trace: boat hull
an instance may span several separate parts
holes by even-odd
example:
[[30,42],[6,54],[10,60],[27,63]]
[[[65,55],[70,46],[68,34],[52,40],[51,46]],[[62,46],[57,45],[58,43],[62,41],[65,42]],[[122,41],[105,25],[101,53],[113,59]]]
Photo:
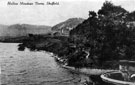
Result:
[[[124,78],[122,78],[122,73],[117,71],[117,72],[108,72],[108,73],[105,73],[101,75],[101,77],[103,81],[114,85],[135,85],[135,82],[128,82],[128,81],[124,81]],[[113,75],[113,78],[112,75]],[[118,79],[118,78],[120,78]],[[116,75],[116,76],[115,75]],[[119,76],[118,76],[119,75]],[[114,76],[115,76],[115,77]]]

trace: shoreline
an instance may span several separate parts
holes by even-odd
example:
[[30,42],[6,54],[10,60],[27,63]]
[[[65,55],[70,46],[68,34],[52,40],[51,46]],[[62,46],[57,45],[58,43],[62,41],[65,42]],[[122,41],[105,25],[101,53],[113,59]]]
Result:
[[63,65],[61,66],[66,69],[67,69],[76,73],[84,74],[85,75],[100,75],[104,73],[114,71],[119,71],[117,70],[111,70],[107,69],[109,70],[101,69],[97,69],[85,68],[81,68],[77,69],[74,67]]
[[[86,75],[99,75],[103,74],[107,72],[113,71],[117,71],[119,70],[107,69],[103,69],[89,68],[84,67],[80,68],[76,68],[72,66],[68,66],[64,64],[65,65],[61,65],[61,67],[67,69],[76,73],[78,73]],[[61,61],[65,61],[61,59],[62,58],[57,57],[54,55],[53,57],[59,61],[57,62],[64,63]]]

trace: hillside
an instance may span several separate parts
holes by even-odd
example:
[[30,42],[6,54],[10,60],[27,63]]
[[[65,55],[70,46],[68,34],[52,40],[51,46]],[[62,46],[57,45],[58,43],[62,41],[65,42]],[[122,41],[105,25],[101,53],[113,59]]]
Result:
[[133,22],[134,18],[132,20],[128,17],[131,17],[129,12],[120,6],[116,6],[111,3],[107,1],[106,1],[101,8],[97,13],[93,11],[89,11],[89,18],[79,25],[74,29],[70,31],[70,35],[72,39],[73,42],[77,43],[78,47],[85,49],[87,49],[91,55],[89,56],[92,60],[96,60],[92,62],[94,62],[99,66],[104,67],[105,65],[104,61],[111,61],[115,60],[118,61],[122,59],[129,60],[135,60],[135,40],[134,42],[135,37],[135,33],[134,20]]
[[15,24],[13,25],[8,25],[10,26],[4,25],[0,25],[0,37],[6,37],[4,36],[9,37],[18,37],[25,36],[29,34],[45,34],[49,32],[51,32],[51,27],[42,25],[36,25],[22,24]]
[[[134,24],[134,22],[128,21],[127,14],[129,14],[130,13],[120,6],[116,6],[114,5],[110,2],[106,1],[98,12],[90,11],[89,12],[89,17],[81,23],[75,27],[70,32],[70,36],[52,36],[48,37],[34,36],[28,38],[28,40],[19,45],[19,49],[23,51],[26,47],[32,50],[44,50],[50,52],[54,54],[58,57],[63,60],[63,63],[69,66],[73,66],[77,68],[86,67],[94,68],[109,69],[116,69],[118,64],[117,62],[120,60],[135,60],[135,27],[130,25],[130,24]],[[70,19],[66,21],[59,24],[58,24],[52,28],[53,31],[60,32],[61,34],[62,29],[64,29],[69,26],[72,27],[71,24],[73,24],[74,23]],[[68,21],[71,25],[67,24]]]
[[5,35],[4,30],[8,28],[8,27],[9,26],[5,25],[0,24],[0,36],[4,36]]
[[52,27],[52,31],[55,33],[57,33],[61,35],[69,35],[70,30],[71,30],[76,27],[76,26],[84,21],[84,19],[80,18],[71,18],[67,20],[56,25]]

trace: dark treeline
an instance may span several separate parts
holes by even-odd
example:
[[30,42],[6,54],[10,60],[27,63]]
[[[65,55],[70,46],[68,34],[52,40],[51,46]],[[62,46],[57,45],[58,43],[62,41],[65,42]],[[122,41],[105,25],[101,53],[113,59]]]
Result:
[[57,55],[61,58],[64,59],[69,66],[82,67],[106,68],[116,68],[117,64],[116,62],[122,59],[133,60],[135,60],[135,12],[129,12],[120,6],[116,6],[114,5],[110,2],[106,1],[101,8],[97,13],[93,11],[89,11],[89,18],[85,20],[83,20],[85,21],[77,26],[77,27],[70,31],[70,36],[67,37],[63,36],[55,36],[51,35],[47,36],[29,35],[29,38],[23,41],[23,43],[19,45],[19,49],[22,50],[26,47],[31,49],[32,50],[43,50],[51,52]]

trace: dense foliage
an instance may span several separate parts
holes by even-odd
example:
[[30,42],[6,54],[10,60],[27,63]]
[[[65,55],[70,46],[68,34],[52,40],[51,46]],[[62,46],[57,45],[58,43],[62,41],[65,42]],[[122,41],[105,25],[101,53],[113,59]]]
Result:
[[[78,67],[98,67],[102,68],[106,67],[106,68],[115,66],[115,65],[117,61],[122,59],[135,60],[135,26],[131,25],[130,21],[134,21],[132,20],[134,19],[129,17],[134,17],[134,12],[130,13],[120,6],[116,6],[114,5],[110,2],[106,1],[101,8],[97,13],[93,11],[89,11],[89,18],[75,28],[70,31],[70,35],[69,37],[59,36],[50,36],[46,37],[36,36],[30,36],[30,39],[26,40],[23,44],[20,44],[20,49],[24,48],[22,47],[27,47],[33,50],[37,49],[38,50],[45,50],[51,52],[52,52],[60,57],[60,58],[65,59],[68,64],[68,65]],[[128,16],[131,15],[133,16]]]
[[102,64],[106,61],[118,60],[123,59],[135,60],[135,31],[134,27],[129,26],[128,23],[129,23],[128,18],[127,16],[130,15],[128,11],[127,11],[123,8],[119,6],[115,6],[110,2],[106,1],[103,5],[103,6],[96,14],[94,11],[90,11],[89,14],[89,18],[79,25],[74,29],[70,32],[70,36],[73,42],[78,44],[82,48],[89,50],[90,55],[89,58],[96,59],[98,65],[104,65]]

